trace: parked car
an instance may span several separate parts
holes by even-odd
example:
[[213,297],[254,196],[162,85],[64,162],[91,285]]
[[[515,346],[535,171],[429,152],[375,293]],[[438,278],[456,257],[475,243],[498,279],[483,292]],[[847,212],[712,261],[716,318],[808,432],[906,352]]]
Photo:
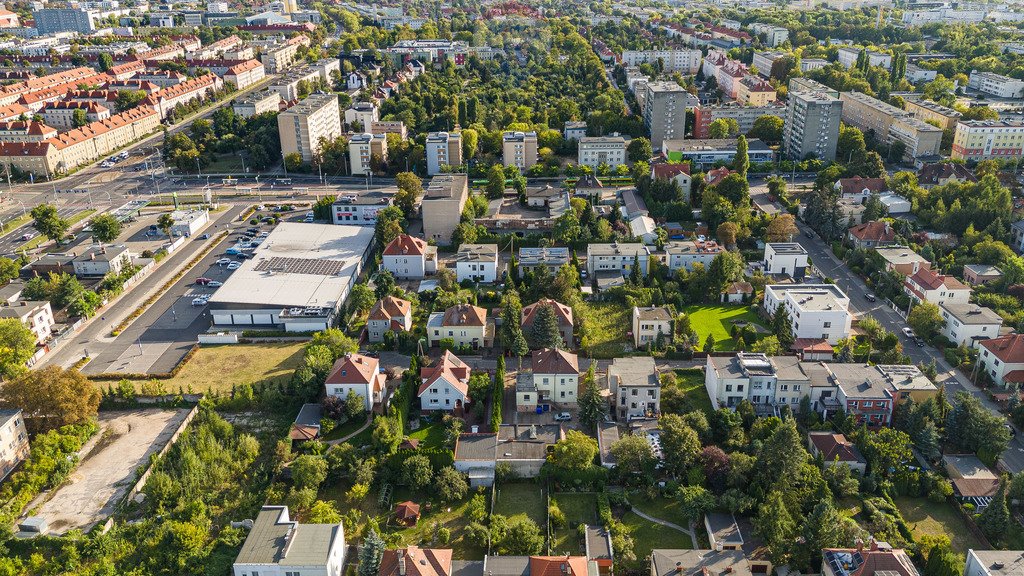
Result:
[[866,295],[865,293],[865,298],[870,302],[876,302],[877,300],[876,296],[874,294],[868,293]]
[[926,343],[924,339],[920,337],[915,337],[914,340],[918,347],[923,347],[927,344]]
[[219,281],[212,281],[206,286],[213,288],[219,287],[223,286],[223,282]]
[[203,298],[197,297],[192,300],[191,305],[194,306],[205,306],[208,302],[207,300]]
[[30,232],[22,235],[21,238],[22,241],[26,241],[30,240],[35,237],[35,234]]
[[241,267],[241,263],[236,261],[229,264],[228,263],[227,269],[230,270],[236,270]]
[[814,234],[810,231],[806,231],[805,233],[805,237],[813,239],[814,238]]
[[200,277],[195,279],[195,284],[200,285],[208,285],[211,281],[212,283],[212,279],[204,277]]
[[217,260],[216,263],[219,266],[223,266],[228,264],[232,262],[233,261],[229,258],[225,257]]
[[210,234],[202,234],[199,238],[199,239],[204,240],[206,240],[210,238]]
[[571,421],[571,414],[568,412],[560,412],[554,416],[554,421],[558,422],[567,421]]
[[902,331],[906,337],[912,339],[916,336],[914,332],[911,328],[907,327],[903,327]]

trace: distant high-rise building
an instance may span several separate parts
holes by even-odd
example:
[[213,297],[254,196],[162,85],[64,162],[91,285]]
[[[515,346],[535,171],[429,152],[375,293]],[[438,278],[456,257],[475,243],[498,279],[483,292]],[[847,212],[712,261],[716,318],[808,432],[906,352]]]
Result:
[[784,126],[783,144],[786,155],[792,159],[801,160],[810,154],[827,161],[835,159],[843,102],[829,93],[818,91],[798,91],[789,93]]
[[94,20],[96,13],[91,11],[66,8],[46,8],[33,11],[33,17],[38,35],[44,35],[62,32],[76,32],[82,34],[89,34],[95,31]]
[[653,148],[661,149],[663,140],[683,139],[686,127],[686,108],[699,105],[697,98],[675,82],[658,81],[648,83],[645,92],[645,102],[643,108],[644,123],[650,134],[650,138]]
[[427,135],[425,149],[428,175],[432,176],[442,173],[442,166],[460,166],[462,162],[462,143],[461,134],[453,132],[434,132]]
[[337,95],[329,94],[313,94],[302,102],[279,114],[278,122],[281,145],[283,154],[298,153],[302,156],[303,162],[309,163],[319,151],[320,140],[333,141],[342,133]]

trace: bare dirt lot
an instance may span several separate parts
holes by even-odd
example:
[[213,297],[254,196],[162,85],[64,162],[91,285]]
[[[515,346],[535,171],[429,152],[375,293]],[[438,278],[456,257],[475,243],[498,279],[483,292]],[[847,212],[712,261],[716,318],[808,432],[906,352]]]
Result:
[[87,530],[111,514],[116,506],[135,481],[137,467],[147,462],[150,455],[160,450],[187,414],[188,410],[139,409],[131,411],[100,414],[100,431],[80,452],[81,462],[68,481],[40,506],[36,515],[46,518],[50,533],[61,534],[76,528]]

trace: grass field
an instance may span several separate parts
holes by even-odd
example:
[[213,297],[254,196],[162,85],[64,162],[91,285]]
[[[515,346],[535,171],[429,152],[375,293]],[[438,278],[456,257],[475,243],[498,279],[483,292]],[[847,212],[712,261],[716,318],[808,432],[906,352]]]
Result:
[[560,493],[552,496],[552,500],[557,503],[559,508],[566,517],[566,528],[554,528],[551,548],[552,554],[569,554],[573,555],[582,553],[583,545],[576,529],[579,524],[591,524],[597,522],[597,505],[596,494],[590,493]]
[[445,439],[445,428],[443,424],[439,422],[430,425],[422,426],[417,430],[409,433],[408,436],[412,439],[420,440],[420,448],[426,449],[435,448],[443,448]]
[[980,542],[966,527],[961,518],[948,502],[936,503],[924,498],[915,498],[902,497],[893,499],[916,540],[925,534],[936,535],[944,534],[950,537],[953,550],[958,553],[965,554],[968,549],[973,548],[977,549],[982,547]]
[[[302,361],[304,343],[298,342],[280,343],[218,345],[202,346],[175,377],[161,382],[167,390],[176,391],[180,388],[198,393],[210,391],[230,392],[232,386],[245,383],[253,384],[265,381],[287,381]],[[135,381],[136,390],[140,390],[143,381]]]
[[510,518],[526,516],[543,528],[547,517],[546,500],[542,486],[534,483],[517,483],[495,484],[498,493],[494,509],[494,513],[503,515]]
[[648,500],[643,494],[634,494],[629,497],[629,502],[637,509],[650,516],[685,527],[687,527],[689,522],[683,515],[679,502],[675,499],[659,496],[653,500]]
[[693,549],[692,541],[690,535],[652,523],[631,512],[627,512],[620,518],[630,531],[634,542],[634,552],[639,563],[643,564],[645,559],[650,555],[651,550],[664,548],[671,549]]
[[731,335],[732,326],[737,323],[752,323],[758,326],[763,326],[760,319],[747,305],[701,305],[688,307],[683,311],[689,316],[691,325],[698,335],[700,342],[699,347],[703,349],[703,344],[709,335],[713,335],[715,340],[714,351],[730,351],[735,349],[735,343]]
[[582,302],[575,307],[576,311],[587,325],[587,329],[590,339],[589,349],[594,358],[612,358],[622,353],[630,342],[628,338],[628,333],[631,328],[631,311],[625,305],[609,302]]
[[684,400],[684,413],[701,410],[709,417],[715,412],[705,387],[705,377],[703,372],[699,369],[677,369],[675,372],[677,380],[677,387],[683,392]]

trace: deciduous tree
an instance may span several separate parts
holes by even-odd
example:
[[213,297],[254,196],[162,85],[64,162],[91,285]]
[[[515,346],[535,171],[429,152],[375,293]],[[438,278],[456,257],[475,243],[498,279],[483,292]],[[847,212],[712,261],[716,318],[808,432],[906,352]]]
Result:
[[33,220],[33,227],[39,232],[51,240],[59,242],[63,240],[70,227],[70,223],[59,215],[57,210],[54,205],[44,203],[33,208],[30,213]]
[[0,375],[5,379],[9,379],[21,374],[27,369],[25,363],[35,354],[37,347],[37,336],[17,318],[0,319]]
[[551,458],[551,463],[560,468],[572,471],[584,471],[592,465],[599,449],[596,441],[589,436],[579,431],[569,430],[564,438],[556,442]]
[[66,425],[86,422],[96,416],[100,400],[101,394],[88,379],[75,369],[66,370],[57,366],[50,365],[42,368],[26,372],[0,386],[0,407],[22,409],[27,427],[31,432],[41,432]]
[[100,243],[106,243],[113,242],[121,234],[122,228],[121,222],[116,218],[109,214],[102,214],[91,219],[90,224],[93,238]]

